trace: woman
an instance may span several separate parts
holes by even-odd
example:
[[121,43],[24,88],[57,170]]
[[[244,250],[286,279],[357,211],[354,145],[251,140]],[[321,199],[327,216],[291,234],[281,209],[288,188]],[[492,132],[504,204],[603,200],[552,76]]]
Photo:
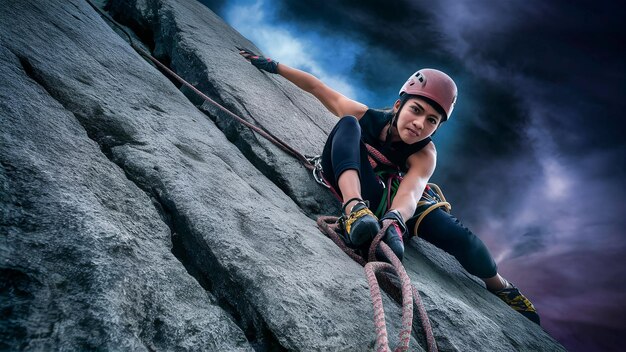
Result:
[[[421,69],[411,76],[402,87],[391,111],[374,110],[359,102],[350,99],[329,87],[312,75],[242,49],[239,53],[258,68],[284,77],[300,88],[312,94],[332,113],[340,119],[328,137],[322,156],[322,169],[326,179],[343,200],[342,217],[347,242],[354,247],[367,246],[379,231],[383,219],[393,220],[393,225],[388,227],[383,240],[402,261],[404,251],[403,236],[408,235],[405,219],[415,219],[417,205],[436,166],[436,148],[430,137],[442,123],[449,119],[456,101],[457,88],[453,80],[443,72],[432,69]],[[482,279],[488,290],[495,294],[506,303],[535,323],[540,324],[540,318],[531,302],[511,283],[498,274],[495,262],[483,242],[451,215],[439,208],[426,215],[418,225],[419,236],[454,256],[468,272]],[[388,210],[378,219],[370,209],[377,209],[385,191],[369,161],[366,144],[371,146],[405,173]]]

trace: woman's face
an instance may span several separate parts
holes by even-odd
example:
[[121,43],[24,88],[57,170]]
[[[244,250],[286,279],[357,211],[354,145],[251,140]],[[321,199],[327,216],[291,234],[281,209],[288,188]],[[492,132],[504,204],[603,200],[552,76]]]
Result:
[[[398,116],[397,127],[397,131],[401,140],[407,144],[412,144],[420,141],[432,135],[438,127],[442,117],[428,102],[418,97],[411,97],[404,105]],[[394,105],[394,112],[400,107],[400,99]]]

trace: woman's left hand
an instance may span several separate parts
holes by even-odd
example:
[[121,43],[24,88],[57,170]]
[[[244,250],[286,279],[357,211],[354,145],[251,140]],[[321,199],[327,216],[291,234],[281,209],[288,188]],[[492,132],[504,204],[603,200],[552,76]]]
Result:
[[381,227],[386,220],[390,220],[392,221],[386,230],[385,234],[382,239],[383,242],[387,244],[398,258],[402,262],[404,250],[403,236],[407,231],[407,229],[401,214],[396,210],[390,210],[380,219]]

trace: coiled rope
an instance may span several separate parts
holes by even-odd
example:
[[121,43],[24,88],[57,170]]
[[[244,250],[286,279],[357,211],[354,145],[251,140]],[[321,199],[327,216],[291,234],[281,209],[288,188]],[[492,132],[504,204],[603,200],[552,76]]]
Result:
[[[414,309],[420,320],[427,344],[427,351],[432,352],[438,351],[431,324],[418,291],[411,283],[409,277],[400,261],[386,243],[380,241],[393,220],[384,220],[382,228],[370,245],[368,255],[369,262],[365,261],[356,251],[346,246],[345,242],[338,233],[338,217],[322,216],[317,219],[318,228],[350,257],[364,267],[370,291],[370,295],[374,309],[374,322],[377,335],[375,347],[376,351],[390,351],[383,305],[380,289],[381,285],[402,307],[402,327],[399,334],[400,343],[394,351],[407,351],[409,345],[413,319]],[[376,261],[375,251],[378,245],[391,263]],[[394,276],[400,279],[399,287],[393,280]],[[378,279],[382,280],[380,285]]]
[[[436,345],[429,320],[417,290],[410,282],[409,278],[402,264],[389,247],[381,241],[385,231],[391,222],[386,220],[383,224],[383,228],[377,235],[370,246],[369,255],[369,263],[347,246],[337,233],[337,217],[321,216],[317,221],[320,230],[324,233],[350,257],[365,267],[366,274],[370,288],[370,293],[374,306],[377,337],[376,344],[376,351],[390,351],[388,344],[386,325],[377,275],[381,275],[381,284],[386,291],[395,298],[401,296],[402,312],[402,329],[400,333],[400,344],[395,351],[404,351],[408,350],[412,326],[413,310],[417,310],[425,333],[429,352],[437,351]],[[307,158],[289,145],[266,130],[243,119],[203,93],[178,75],[142,48],[136,45],[127,30],[90,0],[85,1],[105,19],[117,27],[127,36],[130,46],[142,56],[152,62],[180,83],[190,89],[201,98],[215,106],[236,120],[259,134],[301,162],[307,169],[312,170],[317,182],[329,184],[315,172],[322,169],[318,157]],[[370,160],[374,168],[377,161],[393,165],[381,154],[374,148],[368,145]],[[392,264],[376,261],[375,249],[380,246],[385,256],[391,260]],[[390,279],[394,272],[401,280],[401,295],[398,295],[397,287]],[[338,196],[336,192],[330,189]]]

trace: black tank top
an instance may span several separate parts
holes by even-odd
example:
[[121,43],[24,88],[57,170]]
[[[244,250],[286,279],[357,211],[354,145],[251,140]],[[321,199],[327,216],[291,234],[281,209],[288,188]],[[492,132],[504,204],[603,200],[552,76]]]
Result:
[[383,128],[390,122],[393,116],[392,110],[386,110],[368,109],[359,121],[362,132],[362,140],[368,144],[375,148],[396,165],[404,172],[408,172],[407,163],[407,158],[414,153],[419,151],[431,141],[430,137],[413,144],[407,144],[401,141],[397,142],[392,142],[390,146],[385,146],[380,142],[379,137]]

